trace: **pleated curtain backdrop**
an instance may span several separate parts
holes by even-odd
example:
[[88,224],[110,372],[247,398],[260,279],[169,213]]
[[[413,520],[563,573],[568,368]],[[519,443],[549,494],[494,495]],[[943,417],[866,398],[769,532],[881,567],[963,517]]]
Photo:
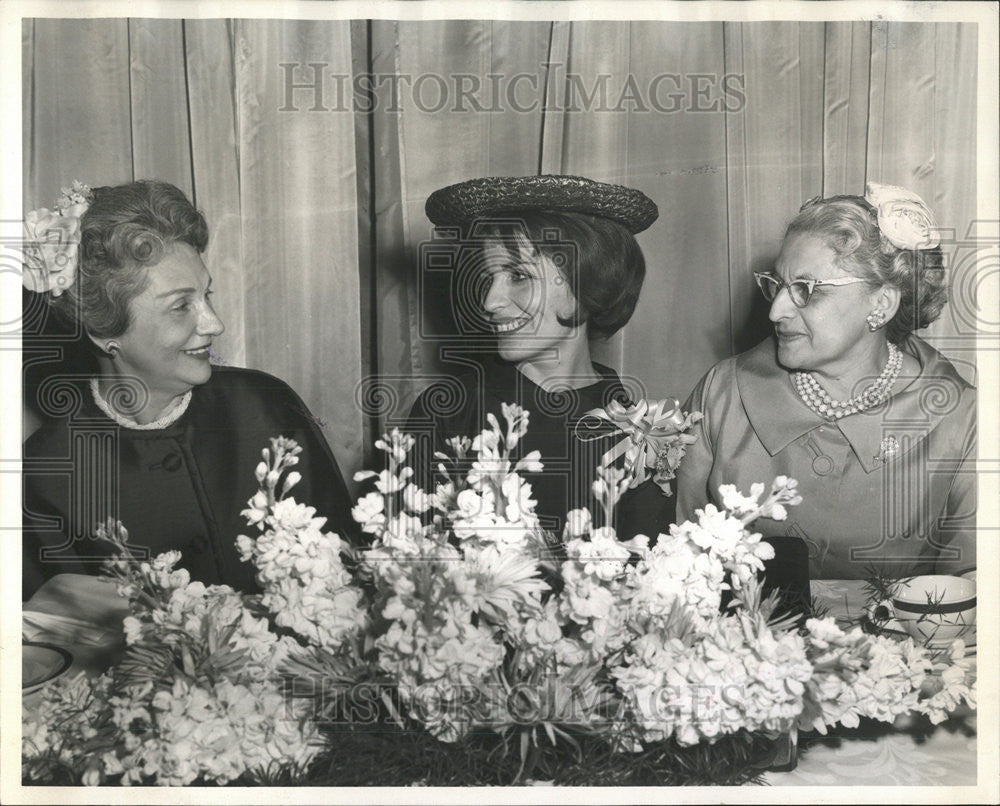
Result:
[[[771,266],[788,221],[810,196],[863,192],[866,179],[903,185],[921,194],[960,240],[968,234],[976,212],[976,26],[967,24],[640,22],[149,20],[29,20],[24,27],[24,207],[49,206],[71,178],[102,185],[156,176],[190,193],[212,227],[207,261],[227,329],[217,348],[230,363],[264,369],[290,382],[318,418],[347,474],[361,467],[380,428],[405,414],[416,393],[461,358],[462,347],[432,317],[443,301],[429,298],[418,267],[431,230],[422,206],[433,189],[477,176],[570,173],[638,187],[657,201],[661,219],[638,238],[647,259],[647,281],[632,323],[594,352],[650,395],[683,397],[714,362],[752,345],[767,333],[766,311],[750,273]],[[952,304],[927,335],[973,379],[974,349],[967,338],[974,311],[973,279],[956,268]]]

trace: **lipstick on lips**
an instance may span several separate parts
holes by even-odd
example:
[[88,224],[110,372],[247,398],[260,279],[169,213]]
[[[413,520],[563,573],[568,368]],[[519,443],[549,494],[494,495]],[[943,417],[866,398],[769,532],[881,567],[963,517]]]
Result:
[[185,354],[196,358],[208,360],[210,357],[211,344],[208,344],[201,347],[182,351]]

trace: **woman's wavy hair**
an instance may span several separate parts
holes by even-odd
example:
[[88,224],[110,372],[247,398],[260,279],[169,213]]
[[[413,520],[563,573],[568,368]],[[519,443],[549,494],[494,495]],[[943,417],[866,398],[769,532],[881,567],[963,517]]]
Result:
[[512,254],[517,254],[526,239],[534,252],[550,259],[569,284],[577,302],[577,309],[569,319],[558,317],[561,324],[570,327],[586,324],[589,336],[607,338],[622,328],[630,319],[636,306],[645,276],[645,259],[632,233],[622,225],[610,220],[579,213],[540,210],[520,213],[508,222],[492,222],[476,230],[478,236],[498,238]]
[[172,244],[180,242],[187,243],[199,253],[204,252],[208,241],[208,227],[204,218],[176,186],[157,180],[144,180],[128,184],[94,189],[92,201],[81,220],[79,264],[76,282],[53,303],[63,316],[79,321],[89,334],[97,338],[112,338],[122,335],[130,325],[130,304],[148,285],[147,269],[159,262]]
[[862,197],[844,195],[808,201],[789,225],[785,237],[798,233],[808,233],[821,237],[826,245],[836,253],[838,265],[850,274],[864,278],[873,289],[886,284],[896,288],[901,292],[899,309],[887,326],[887,338],[894,343],[900,343],[915,330],[926,327],[938,318],[947,300],[943,255],[940,246],[920,250],[900,249],[888,241],[879,230],[876,209]]

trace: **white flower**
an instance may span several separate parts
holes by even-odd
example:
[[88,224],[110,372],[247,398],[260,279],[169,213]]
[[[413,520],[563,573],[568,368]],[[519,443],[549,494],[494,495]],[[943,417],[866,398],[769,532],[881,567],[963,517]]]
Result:
[[398,428],[394,428],[390,433],[383,435],[383,437],[375,442],[376,447],[386,452],[394,462],[401,463],[405,461],[407,454],[413,447],[415,443],[414,437],[408,434],[401,433]]
[[597,479],[592,483],[591,488],[594,497],[606,507],[610,506],[617,502],[620,497],[629,486],[630,480],[627,476],[626,470],[614,467],[601,467],[597,468]]
[[763,483],[753,483],[751,487],[750,496],[743,496],[733,484],[720,485],[719,492],[724,507],[733,512],[740,514],[751,511],[757,508],[759,499],[765,489]]
[[406,536],[419,536],[422,532],[424,527],[419,517],[403,512],[401,512],[386,522],[385,526],[385,530],[388,534],[399,537]]
[[499,447],[502,436],[499,429],[499,425],[495,417],[492,413],[487,413],[487,420],[491,427],[480,432],[480,434],[473,439],[471,447],[473,451],[480,455],[481,459],[499,458]]
[[456,491],[455,484],[449,480],[449,482],[437,484],[432,498],[432,502],[435,509],[443,512],[447,512],[455,506]]
[[933,213],[918,195],[901,187],[867,182],[865,198],[877,211],[880,232],[895,246],[900,249],[928,249],[938,246],[940,242]]
[[123,619],[123,627],[126,643],[131,646],[142,638],[143,625],[140,620],[133,616],[128,616]]
[[544,466],[541,460],[541,455],[539,450],[533,450],[516,462],[514,469],[518,471],[539,473],[543,471]]
[[514,450],[518,442],[528,432],[529,412],[518,405],[503,403],[501,405],[502,413],[508,425],[506,436],[505,445],[508,451]]
[[72,216],[81,217],[93,199],[93,193],[90,186],[78,180],[73,180],[70,187],[60,187],[61,194],[56,202],[55,211],[62,216]]
[[502,483],[501,488],[507,503],[504,512],[506,518],[510,523],[529,522],[534,523],[534,510],[537,503],[532,497],[532,486],[514,473],[507,476]]
[[540,616],[528,618],[525,622],[523,636],[524,640],[530,645],[539,646],[545,649],[551,649],[562,637],[562,629],[558,618],[557,603],[556,599],[550,599]]
[[168,572],[180,561],[182,556],[180,551],[176,550],[171,550],[160,554],[152,560],[151,567],[154,572]]
[[494,512],[494,497],[492,491],[487,489],[480,493],[471,489],[467,489],[458,494],[456,502],[458,509],[458,517],[465,519],[471,519],[486,514],[491,516]]
[[236,545],[242,562],[246,562],[252,560],[254,545],[254,540],[248,536],[240,535],[236,537]]
[[404,506],[412,512],[419,513],[426,512],[432,505],[434,501],[434,496],[425,492],[412,483],[409,483],[403,491],[403,498]]
[[[74,283],[78,266],[78,257],[80,238],[80,223],[78,215],[64,215],[44,209],[28,212],[24,221],[24,250],[22,279],[25,287],[37,293],[50,292],[53,297],[59,296]],[[73,210],[82,216],[82,210]]]
[[327,522],[325,517],[314,517],[316,513],[315,508],[301,504],[290,498],[286,498],[275,503],[271,510],[271,518],[276,527],[291,531],[301,529],[310,528],[319,529]]
[[387,469],[377,473],[373,471],[359,471],[354,474],[354,480],[359,482],[374,478],[376,479],[375,486],[379,492],[385,495],[398,492],[406,486],[408,478],[414,474],[412,468],[403,467],[398,473],[394,473]]
[[242,510],[241,515],[247,519],[249,525],[261,525],[262,521],[267,517],[269,510],[269,505],[266,493],[259,489],[248,502],[248,509]]
[[572,510],[567,514],[563,537],[565,541],[573,537],[582,537],[590,532],[592,521],[590,511],[586,508]]
[[288,473],[282,487],[282,496],[287,495],[290,490],[301,481],[301,474],[295,471]]
[[371,492],[359,499],[351,511],[353,519],[362,526],[364,532],[376,532],[384,523],[385,517],[383,513],[384,507],[384,498],[381,493]]
[[584,573],[606,581],[614,579],[624,571],[624,565],[631,553],[617,540],[614,530],[607,527],[592,530],[589,541],[579,538],[569,541],[566,545],[567,554],[582,564]]
[[502,552],[494,546],[490,546],[473,554],[471,570],[475,577],[475,600],[477,607],[495,618],[505,617],[512,620],[518,619],[518,610],[533,611],[538,606],[531,597],[549,589],[547,585],[540,577],[537,563],[533,558],[513,552]]

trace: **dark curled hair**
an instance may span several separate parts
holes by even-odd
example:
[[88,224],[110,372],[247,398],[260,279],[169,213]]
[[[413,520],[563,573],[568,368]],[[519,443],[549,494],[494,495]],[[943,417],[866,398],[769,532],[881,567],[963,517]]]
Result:
[[88,333],[97,338],[112,338],[122,335],[130,325],[130,303],[147,287],[147,269],[159,262],[172,244],[179,242],[187,243],[200,253],[205,250],[208,240],[208,228],[205,220],[179,189],[168,183],[155,180],[144,180],[128,184],[94,189],[92,202],[81,220],[79,263],[76,282],[52,303],[63,316],[79,320]]
[[929,249],[900,249],[888,241],[879,230],[876,209],[864,199],[856,196],[838,196],[806,204],[788,227],[786,237],[799,233],[810,233],[822,238],[825,244],[837,254],[837,264],[850,274],[864,278],[873,289],[887,284],[900,290],[900,303],[897,312],[887,326],[887,338],[894,343],[900,343],[915,330],[926,327],[938,318],[947,300],[947,290],[942,250],[939,246]]
[[583,214],[552,211],[533,211],[520,214],[508,222],[491,222],[483,228],[476,228],[477,236],[496,237],[515,255],[526,239],[534,251],[550,259],[570,285],[577,300],[577,310],[570,319],[558,318],[561,324],[571,327],[586,323],[589,335],[607,338],[622,328],[630,319],[636,306],[645,276],[644,256],[632,233],[616,222]]

